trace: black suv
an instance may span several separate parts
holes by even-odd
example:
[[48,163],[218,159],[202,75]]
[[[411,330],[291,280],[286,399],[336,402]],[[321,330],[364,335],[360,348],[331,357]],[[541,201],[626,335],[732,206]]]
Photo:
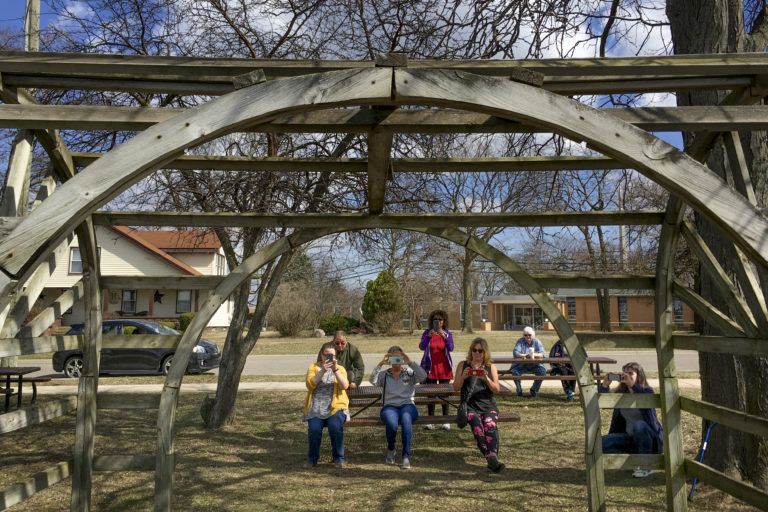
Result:
[[[176,348],[102,348],[100,358],[100,372],[132,373],[139,372],[168,373]],[[102,333],[111,335],[136,334],[181,335],[178,331],[162,324],[146,320],[121,319],[102,321]],[[221,353],[217,345],[209,340],[201,339],[194,348],[187,369],[187,373],[201,373],[218,367],[220,363]],[[81,350],[66,350],[53,353],[52,363],[54,371],[62,371],[69,377],[80,377],[83,364],[83,355]],[[73,324],[66,335],[83,335],[84,324]]]

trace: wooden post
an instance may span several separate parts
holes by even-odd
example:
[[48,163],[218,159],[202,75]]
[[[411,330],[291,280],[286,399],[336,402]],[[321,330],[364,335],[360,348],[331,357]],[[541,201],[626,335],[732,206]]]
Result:
[[93,464],[94,441],[97,412],[97,399],[100,353],[102,342],[102,320],[101,297],[97,251],[92,223],[88,220],[76,228],[83,262],[83,272],[85,315],[83,354],[83,371],[78,383],[78,396],[77,419],[75,433],[74,466],[72,478],[72,488],[70,508],[71,512],[86,512],[90,510]]

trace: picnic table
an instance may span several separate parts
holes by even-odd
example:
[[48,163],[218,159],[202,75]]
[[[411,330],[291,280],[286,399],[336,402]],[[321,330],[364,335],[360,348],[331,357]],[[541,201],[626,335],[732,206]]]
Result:
[[[500,357],[493,359],[494,364],[498,365],[505,364],[527,364],[531,365],[538,364],[571,364],[570,357],[547,357],[531,359],[530,357]],[[575,380],[575,375],[547,375],[539,376],[535,375],[513,376],[506,375],[510,371],[509,369],[503,370],[499,369],[499,375],[504,375],[506,380],[515,380],[521,378],[536,380],[547,380],[551,379],[568,380]],[[588,356],[587,361],[590,365],[591,372],[596,377],[600,377],[601,373],[600,364],[616,364],[618,360],[602,356]]]
[[[5,375],[5,388],[0,388],[5,396],[5,412],[9,411],[10,403],[10,398],[12,394],[17,394],[17,407],[21,409],[22,403],[22,396],[23,384],[25,380],[24,376],[41,370],[41,367],[0,367],[0,378]],[[31,382],[33,386],[33,393],[31,403],[33,403],[36,397],[36,382],[51,380],[48,378],[36,378],[26,378],[27,382]],[[12,377],[18,377],[17,382],[17,390],[11,389],[11,381]]]
[[[350,399],[350,406],[363,406],[356,414],[351,415],[351,419],[343,425],[347,426],[365,426],[381,424],[379,417],[357,418],[360,413],[372,406],[380,406],[383,388],[378,386],[361,386],[353,390],[347,390],[347,394]],[[455,406],[461,393],[453,389],[452,384],[423,384],[415,386],[414,398],[419,406],[419,398],[449,403]],[[451,416],[421,416],[413,423],[418,424],[431,424],[454,423],[456,419],[455,415]],[[499,414],[499,421],[519,421],[519,415],[513,413]],[[502,385],[499,394],[510,394],[510,390]]]

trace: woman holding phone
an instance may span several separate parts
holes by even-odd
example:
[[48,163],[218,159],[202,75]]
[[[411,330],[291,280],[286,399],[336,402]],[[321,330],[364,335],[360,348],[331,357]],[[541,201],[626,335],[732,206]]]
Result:
[[467,418],[480,451],[486,459],[488,468],[494,472],[499,472],[506,466],[498,461],[499,438],[497,426],[498,420],[498,408],[494,397],[500,390],[497,368],[491,362],[491,355],[487,341],[482,338],[475,338],[471,344],[465,360],[458,365],[453,386],[454,390],[461,390],[462,401],[467,402]]
[[[418,417],[418,412],[414,403],[415,385],[424,382],[427,375],[423,368],[410,360],[399,346],[392,346],[373,370],[369,380],[372,384],[383,388],[382,397],[382,406],[380,417],[385,425],[387,447],[386,464],[395,464],[395,442],[398,426],[401,426],[402,455],[401,469],[410,469],[410,452],[413,423]],[[389,369],[384,369],[389,364]]]
[[349,387],[345,369],[337,364],[335,347],[333,341],[323,344],[318,354],[317,361],[309,366],[306,376],[306,386],[308,390],[303,418],[308,423],[308,456],[303,468],[308,469],[316,466],[318,461],[323,427],[327,427],[331,442],[333,463],[336,468],[343,468],[344,458],[343,431],[343,424],[348,418],[349,401],[345,390]]
[[[428,323],[429,327],[422,335],[419,347],[424,353],[421,362],[421,366],[427,373],[426,384],[434,384],[449,383],[453,377],[451,353],[454,348],[452,334],[448,329],[448,320],[446,312],[442,310],[436,310],[430,313]],[[428,416],[434,415],[435,405],[431,403],[427,405]],[[442,415],[448,415],[448,404],[442,403]],[[450,424],[446,423],[441,426],[445,430],[450,429]],[[434,429],[434,424],[427,424],[424,429]]]
[[[605,454],[618,453],[657,454],[663,453],[663,445],[662,428],[657,418],[655,409],[649,408],[620,408],[614,410],[609,429],[609,433],[602,437],[602,449]],[[619,381],[615,393],[654,393],[653,389],[648,384],[643,368],[637,362],[631,362],[623,365],[621,374],[606,374],[597,390],[602,393],[610,391],[611,381]],[[651,474],[652,470],[638,467],[633,471],[633,476],[642,478]]]

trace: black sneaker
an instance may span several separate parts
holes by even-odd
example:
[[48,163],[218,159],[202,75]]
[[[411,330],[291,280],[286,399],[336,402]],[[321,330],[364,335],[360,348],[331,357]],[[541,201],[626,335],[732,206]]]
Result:
[[500,472],[505,466],[503,463],[499,463],[496,456],[489,456],[487,459],[487,468],[496,473]]

